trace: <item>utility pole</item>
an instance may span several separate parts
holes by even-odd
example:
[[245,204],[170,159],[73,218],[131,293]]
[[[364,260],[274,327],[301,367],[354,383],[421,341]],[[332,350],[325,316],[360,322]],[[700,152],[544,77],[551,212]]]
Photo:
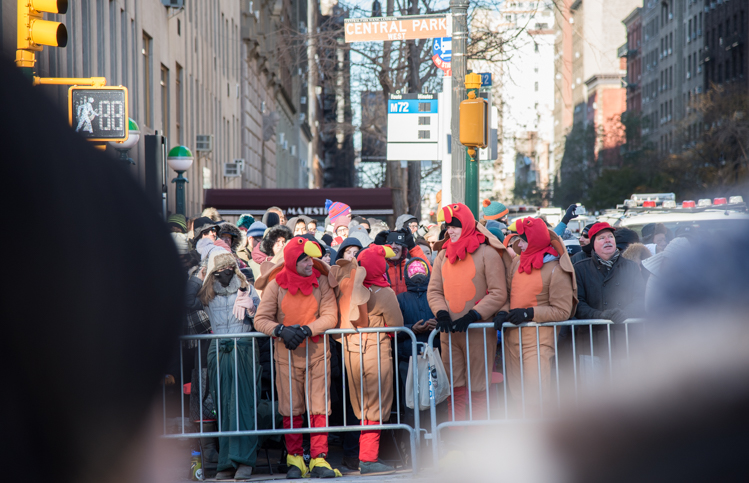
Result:
[[466,203],[466,178],[467,156],[466,149],[459,141],[460,123],[460,116],[459,107],[466,95],[464,82],[467,71],[467,41],[468,31],[467,20],[468,0],[450,0],[450,6],[452,17],[452,95],[451,110],[452,114],[451,121],[451,188],[452,200],[443,200],[443,204],[459,202]]

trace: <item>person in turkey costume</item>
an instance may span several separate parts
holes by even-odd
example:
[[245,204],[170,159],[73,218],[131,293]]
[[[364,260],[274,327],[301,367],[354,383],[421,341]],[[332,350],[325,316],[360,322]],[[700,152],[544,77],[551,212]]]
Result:
[[[279,397],[279,411],[283,418],[283,428],[302,428],[302,416],[305,410],[310,414],[310,427],[326,427],[326,407],[330,408],[330,378],[324,375],[330,371],[330,352],[323,339],[325,331],[336,326],[338,309],[334,293],[327,282],[328,266],[315,258],[321,256],[320,245],[303,237],[294,237],[284,246],[283,261],[279,262],[257,280],[256,287],[264,292],[255,317],[255,328],[264,334],[275,337],[274,348],[276,375],[276,387]],[[333,470],[326,460],[328,450],[327,433],[316,433],[311,435],[311,458],[309,472],[303,458],[302,434],[285,434],[287,450],[288,479],[301,478],[307,475],[320,478],[334,477],[341,474],[337,470]],[[306,359],[309,355],[309,370],[306,371]]]
[[[496,337],[494,331],[485,334],[486,329],[469,330],[467,338],[464,333],[470,323],[491,321],[495,315],[507,302],[506,269],[512,261],[503,244],[482,225],[477,223],[472,213],[466,205],[459,203],[443,206],[438,213],[438,222],[444,221],[448,226],[446,239],[434,244],[438,254],[434,260],[432,276],[427,291],[427,298],[441,332],[448,332],[452,335],[441,337],[441,355],[448,377],[452,377],[454,391],[448,400],[450,413],[457,420],[467,419],[468,388],[467,377],[470,368],[471,402],[473,406],[470,413],[473,419],[483,419],[487,417],[486,380],[492,376],[486,373],[486,368],[492,370],[496,353]],[[451,359],[453,375],[450,367]]]
[[[527,322],[556,322],[568,320],[574,315],[577,302],[577,292],[574,269],[561,238],[540,219],[528,217],[516,223],[519,239],[520,255],[514,259],[508,276],[509,298],[508,304],[495,317],[495,326],[499,331],[504,321],[516,324]],[[504,333],[505,338],[507,379],[510,391],[515,400],[520,401],[524,394],[525,403],[536,407],[552,399],[551,386],[551,361],[555,354],[554,327],[528,327],[520,329],[506,329]],[[520,345],[519,334],[522,330],[522,375],[524,384],[521,389]],[[541,377],[541,393],[539,393],[539,372]]]
[[[330,285],[334,287],[339,304],[340,328],[381,327],[403,326],[403,319],[396,296],[385,275],[388,269],[387,258],[395,256],[390,246],[373,244],[360,252],[357,259],[351,260],[339,259],[329,272]],[[390,338],[387,333],[368,333],[364,334],[346,334],[340,341],[344,346],[344,359],[349,387],[350,400],[356,417],[360,419],[362,426],[388,423],[393,401],[393,364]],[[361,474],[384,474],[393,472],[394,468],[378,462],[380,430],[365,430],[361,432],[359,457]],[[382,396],[381,402],[379,395],[380,387]]]

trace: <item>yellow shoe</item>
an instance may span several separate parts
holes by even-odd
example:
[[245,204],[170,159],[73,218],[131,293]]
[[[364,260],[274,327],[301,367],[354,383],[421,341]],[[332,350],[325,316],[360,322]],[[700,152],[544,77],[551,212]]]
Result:
[[314,478],[328,478],[341,477],[342,475],[340,471],[336,469],[332,469],[329,463],[324,458],[320,457],[310,460],[310,466],[309,477]]
[[288,468],[287,472],[286,479],[298,479],[308,477],[308,469],[304,461],[303,456],[299,455],[293,455],[289,454],[287,457],[287,464]]

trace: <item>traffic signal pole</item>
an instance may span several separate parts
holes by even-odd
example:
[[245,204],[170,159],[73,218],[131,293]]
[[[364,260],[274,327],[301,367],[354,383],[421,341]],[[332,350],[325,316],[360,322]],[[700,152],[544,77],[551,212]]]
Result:
[[[450,9],[452,16],[452,60],[451,127],[451,183],[450,183],[452,199],[443,199],[443,204],[456,203],[456,202],[465,203],[473,210],[466,197],[466,170],[468,159],[465,146],[461,144],[459,139],[460,125],[460,104],[465,98],[464,80],[467,69],[467,59],[466,55],[468,30],[467,21],[468,0],[450,0]],[[476,199],[476,209],[478,203]]]
[[[479,161],[478,163],[479,152],[477,148],[473,147],[469,147],[466,151],[465,194],[465,203],[471,211],[476,219],[479,220]],[[470,74],[465,77],[466,94],[469,99],[475,99],[479,98],[479,90],[481,86],[481,77],[477,74]],[[489,121],[484,118],[484,122]]]

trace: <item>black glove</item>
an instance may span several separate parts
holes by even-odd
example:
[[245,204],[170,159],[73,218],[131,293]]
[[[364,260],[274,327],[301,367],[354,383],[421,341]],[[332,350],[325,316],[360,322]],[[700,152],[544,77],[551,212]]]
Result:
[[522,308],[518,309],[511,309],[506,320],[511,323],[516,325],[520,324],[524,322],[532,321],[534,314],[533,308]]
[[468,328],[469,324],[473,323],[480,320],[480,315],[474,310],[470,310],[467,314],[454,321],[453,332],[465,332]]
[[452,330],[453,323],[448,312],[443,310],[437,312],[436,317],[437,322],[437,326],[440,332],[451,332]]
[[610,320],[617,324],[621,324],[628,318],[620,308],[614,308],[616,309],[611,309],[603,311],[603,316],[602,318]]
[[410,229],[409,228],[404,226],[404,227],[399,230],[400,232],[404,233],[405,237],[405,241],[408,252],[409,251],[414,248],[416,244],[412,233]]
[[304,338],[299,330],[299,325],[285,326],[279,324],[274,331],[274,336],[279,337],[283,340],[285,347],[290,350],[294,350],[303,342]]
[[577,206],[576,204],[572,204],[567,208],[566,212],[561,221],[565,224],[565,225],[569,223],[570,220],[575,218],[578,216],[575,212]]
[[307,338],[312,336],[312,331],[309,327],[305,325],[306,326],[301,326],[299,329],[299,331],[301,331],[304,338]]
[[509,313],[504,311],[501,311],[497,313],[493,320],[495,330],[501,330],[502,328],[503,323],[507,321]]
[[374,240],[374,244],[379,245],[386,245],[387,243],[387,238],[390,232],[386,230],[382,230],[384,231],[381,231],[376,235]]

